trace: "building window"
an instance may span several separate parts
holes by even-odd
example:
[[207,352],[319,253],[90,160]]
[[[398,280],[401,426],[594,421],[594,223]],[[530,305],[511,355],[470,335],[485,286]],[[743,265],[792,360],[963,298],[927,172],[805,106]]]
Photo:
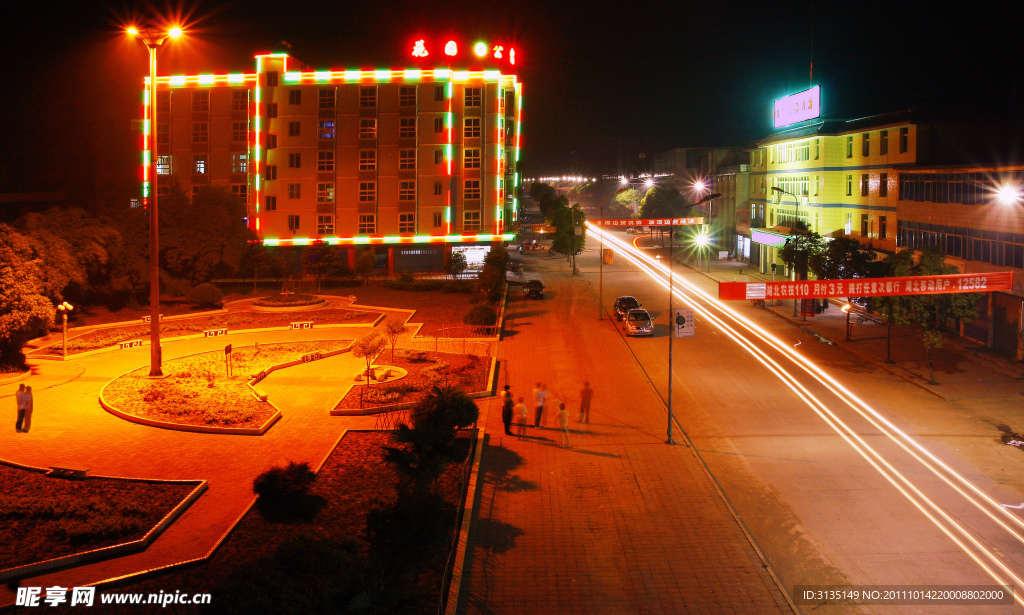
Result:
[[862,156],[866,157],[870,156],[870,133],[862,133]]
[[192,92],[192,112],[204,112],[209,110],[209,90],[198,90]]
[[432,222],[433,227],[437,228],[443,226],[443,217],[441,212],[434,212],[432,215]]
[[268,150],[277,148],[277,134],[267,134],[266,141],[266,148]]
[[232,142],[245,142],[247,139],[247,122],[232,122]]
[[331,215],[317,215],[317,235],[334,235],[334,217]]
[[416,118],[400,118],[400,127],[399,138],[416,138]]
[[300,229],[300,215],[288,215],[288,228],[292,231],[296,231]]
[[335,109],[335,90],[332,88],[320,88],[318,94],[318,109]]
[[232,184],[231,187],[231,194],[239,198],[244,201],[247,199],[248,188],[247,184]]
[[331,120],[319,121],[318,126],[318,138],[322,140],[335,138],[335,121]]
[[194,123],[192,127],[192,143],[208,143],[208,123]]
[[888,191],[888,173],[880,173],[879,194],[880,197],[887,197]]
[[416,149],[402,149],[399,153],[399,169],[416,169]]
[[415,214],[411,213],[407,213],[405,214],[399,214],[399,233],[415,233]]
[[446,100],[445,93],[445,86],[435,86],[434,95],[434,100],[439,102]]
[[278,107],[277,103],[267,103],[265,108],[266,112],[266,117],[269,119],[273,119],[278,117]]
[[434,132],[439,133],[443,132],[444,128],[444,122],[442,118],[434,118]]
[[169,124],[163,123],[165,124],[158,124],[157,128],[156,137],[156,144],[161,145],[169,144]]
[[377,135],[377,120],[373,118],[364,118],[360,120],[360,139],[376,139]]
[[414,201],[416,196],[415,181],[406,181],[404,180],[399,182],[399,195],[398,197],[399,201]]
[[330,172],[335,170],[334,163],[334,151],[318,151],[318,163],[317,167],[319,172]]
[[869,174],[861,174],[861,196],[869,196]]
[[847,177],[846,196],[852,196],[852,179],[853,175],[849,174]]
[[464,123],[464,138],[480,138],[480,118],[465,118]]
[[464,223],[463,227],[464,231],[479,231],[481,227],[481,217],[479,211],[464,211]]
[[434,151],[434,164],[442,164],[444,161],[444,156],[442,150],[439,149]]
[[266,87],[278,87],[278,71],[268,71],[265,75],[265,83]]
[[404,86],[400,87],[399,98],[400,106],[405,107],[416,106],[416,86]]
[[861,235],[864,237],[869,237],[869,219],[868,214],[861,214]]
[[886,155],[888,152],[888,132],[889,131],[885,130],[880,131],[879,150],[879,155]]
[[465,107],[480,107],[482,103],[482,93],[480,87],[467,87],[464,92],[465,96]]
[[901,127],[899,134],[899,153],[904,153],[908,152],[909,148],[909,127]]
[[359,153],[359,170],[363,171],[374,170],[376,169],[376,150],[361,150]]
[[376,218],[375,214],[359,214],[358,221],[358,234],[372,234],[376,232]]
[[171,155],[162,155],[156,157],[156,171],[157,175],[169,175],[172,173],[171,168]]
[[232,155],[232,173],[246,173],[247,171],[248,153],[236,153]]
[[480,188],[480,180],[465,180],[464,187],[464,200],[479,200],[481,195]]
[[157,91],[157,112],[159,116],[170,112],[170,92],[166,91]]
[[289,168],[301,168],[301,153],[291,153],[288,155],[289,161]]
[[440,181],[434,181],[434,195],[439,196],[443,194],[443,183]]
[[820,176],[815,175],[814,178],[814,185],[813,196],[819,196],[819,194],[821,183]]
[[289,122],[288,129],[288,133],[290,137],[300,136],[300,132],[301,124],[300,122]]
[[466,169],[480,169],[480,150],[471,148],[464,151],[464,161]]
[[846,143],[846,158],[852,158],[853,154],[853,136],[848,136]]
[[878,239],[887,239],[887,216],[879,216],[879,226]]
[[194,156],[193,161],[193,174],[207,174],[207,157],[204,155],[201,156]]
[[844,231],[846,235],[852,235],[852,213],[846,213],[846,221],[844,227]]
[[369,108],[376,107],[377,103],[377,90],[376,86],[360,87],[360,107],[365,108]]
[[376,182],[359,182],[359,191],[358,200],[361,202],[372,202],[376,201]]
[[265,196],[265,211],[276,211],[277,207],[277,196]]
[[815,160],[819,159],[820,153],[820,140],[815,138],[814,143],[814,151],[815,153],[814,158]]
[[301,105],[301,96],[302,92],[298,89],[293,89],[289,91],[289,105]]
[[246,111],[248,108],[248,90],[233,90],[231,93],[231,111]]
[[288,184],[288,199],[301,199],[301,184]]
[[277,165],[267,165],[265,168],[265,180],[277,180]]
[[322,203],[333,203],[335,199],[335,183],[317,183],[317,202]]

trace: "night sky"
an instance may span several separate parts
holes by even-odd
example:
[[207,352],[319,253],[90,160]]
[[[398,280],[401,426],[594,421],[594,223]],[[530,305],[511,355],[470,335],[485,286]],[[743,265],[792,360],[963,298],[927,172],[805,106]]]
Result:
[[[1007,4],[862,2],[555,3],[536,0],[497,3],[486,0],[449,2],[319,2],[250,0],[233,3],[211,2],[161,10],[161,14],[186,14],[191,33],[188,42],[160,51],[161,73],[252,71],[252,54],[289,44],[291,55],[314,68],[409,67],[409,42],[419,36],[512,42],[518,50],[518,72],[525,85],[523,174],[560,173],[615,173],[619,151],[627,171],[635,168],[639,151],[651,155],[672,147],[745,145],[769,133],[772,100],[808,87],[813,56],[814,83],[822,86],[822,108],[827,117],[852,118],[917,106],[963,118],[986,116],[1017,117],[1023,110],[1024,8],[1005,9]],[[119,23],[147,15],[148,6],[80,2],[71,4],[25,3],[6,9],[3,40],[8,74],[1,103],[0,191],[65,189],[84,198],[115,199],[136,187],[137,138],[129,121],[140,114],[140,81],[147,72],[145,47],[118,34]]]

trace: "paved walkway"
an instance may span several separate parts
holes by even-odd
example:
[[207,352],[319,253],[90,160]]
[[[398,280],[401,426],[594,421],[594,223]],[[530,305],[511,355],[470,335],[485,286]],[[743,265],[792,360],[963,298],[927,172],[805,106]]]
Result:
[[[595,319],[595,298],[583,280],[559,273],[545,274],[547,300],[509,302],[507,310],[516,327],[500,345],[500,357],[506,361],[498,385],[511,384],[513,397],[526,396],[532,420],[531,390],[539,380],[570,408],[572,449],[560,449],[554,405],[545,411],[546,429],[529,428],[524,439],[504,434],[497,400],[491,400],[486,425],[487,440],[481,464],[481,493],[471,533],[458,613],[589,613],[792,613],[782,593],[689,447],[665,445],[666,410],[611,323]],[[590,424],[578,424],[579,392],[585,379],[590,381],[595,393]]]

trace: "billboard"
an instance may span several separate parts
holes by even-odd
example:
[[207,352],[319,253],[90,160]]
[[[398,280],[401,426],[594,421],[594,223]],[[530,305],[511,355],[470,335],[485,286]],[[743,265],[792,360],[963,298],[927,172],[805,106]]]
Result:
[[775,129],[803,121],[820,117],[820,86],[815,86],[809,89],[774,101],[774,107],[773,120]]
[[719,287],[719,300],[855,297],[1006,291],[1012,288],[1012,273],[1008,271],[959,274],[881,278],[841,279],[837,280],[793,281],[749,283],[743,282],[720,282]]

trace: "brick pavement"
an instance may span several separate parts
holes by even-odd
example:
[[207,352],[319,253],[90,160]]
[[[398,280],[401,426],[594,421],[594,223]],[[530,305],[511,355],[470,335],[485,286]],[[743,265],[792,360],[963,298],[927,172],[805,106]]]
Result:
[[[573,449],[560,449],[557,430],[528,428],[526,439],[504,435],[497,399],[489,402],[479,498],[470,535],[457,613],[791,613],[785,597],[689,447],[664,445],[667,412],[610,321],[596,320],[596,300],[584,281],[553,272],[545,275],[549,299],[541,301],[509,301],[508,314],[516,327],[499,346],[499,356],[506,362],[499,384],[511,384],[513,397],[525,396],[532,415],[531,390],[541,380],[570,410]],[[589,380],[595,392],[590,424],[577,425],[579,393],[584,380]],[[545,410],[546,424],[554,425],[554,410]]]

